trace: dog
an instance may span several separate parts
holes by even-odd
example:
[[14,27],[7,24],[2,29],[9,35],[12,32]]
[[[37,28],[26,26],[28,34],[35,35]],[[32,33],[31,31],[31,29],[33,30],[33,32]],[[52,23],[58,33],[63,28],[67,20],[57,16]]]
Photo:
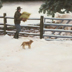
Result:
[[25,45],[26,46],[30,47],[28,48],[31,49],[31,45],[33,42],[31,39],[30,41],[24,42],[20,45],[23,46],[24,50],[25,49]]

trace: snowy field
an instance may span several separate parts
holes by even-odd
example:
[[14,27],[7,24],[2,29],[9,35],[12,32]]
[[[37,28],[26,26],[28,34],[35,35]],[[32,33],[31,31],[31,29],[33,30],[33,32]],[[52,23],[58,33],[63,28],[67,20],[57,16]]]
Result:
[[[0,72],[72,72],[72,42],[70,41],[46,41],[43,39],[41,39],[41,40],[34,37],[33,38],[29,37],[21,37],[18,39],[13,39],[13,37],[11,36],[6,35],[4,36],[0,36]],[[23,49],[21,46],[22,42],[25,41],[30,41],[28,40],[33,40],[34,42],[33,41],[31,49],[28,49],[27,45],[26,48],[27,49]]]
[[[18,39],[14,39],[13,36],[4,35],[0,35],[0,72],[72,72],[72,41],[46,41],[43,39],[40,40],[38,37],[21,37]],[[40,5],[44,2],[11,2],[13,3],[5,2],[7,3],[3,3],[3,7],[0,10],[0,16],[3,16],[3,13],[6,13],[8,17],[13,17],[17,7],[20,6],[23,8],[21,12],[26,11],[31,13],[30,19],[31,18],[40,18],[41,15],[45,16],[45,17],[47,16],[43,14],[40,14],[38,13]],[[28,40],[32,40],[34,41],[31,46],[31,49],[28,49],[27,45],[25,50],[21,46],[22,42],[25,41],[30,41]],[[41,22],[39,21],[33,21],[29,20],[24,23],[22,21],[21,25],[24,24],[24,25],[31,24],[37,24]],[[7,22],[9,24],[14,24],[13,20],[8,19]],[[0,23],[3,22],[2,18],[1,20],[0,18]]]

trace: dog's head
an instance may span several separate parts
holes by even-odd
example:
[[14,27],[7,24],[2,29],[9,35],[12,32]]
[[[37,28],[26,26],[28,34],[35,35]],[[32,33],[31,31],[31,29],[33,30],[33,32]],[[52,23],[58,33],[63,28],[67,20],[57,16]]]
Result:
[[30,40],[30,43],[34,42],[32,41],[34,40]]

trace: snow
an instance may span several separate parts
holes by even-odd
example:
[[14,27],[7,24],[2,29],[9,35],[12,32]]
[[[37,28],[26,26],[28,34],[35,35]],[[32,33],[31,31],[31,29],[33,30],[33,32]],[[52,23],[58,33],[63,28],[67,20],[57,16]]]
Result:
[[[72,65],[72,41],[47,41],[44,39],[39,39],[39,36],[33,37],[21,37],[18,39],[14,39],[13,36],[4,35],[0,35],[0,72],[72,72],[72,67],[71,69]],[[21,14],[24,11],[30,12],[31,14],[30,18],[40,18],[41,15],[49,17],[51,17],[46,15],[47,14],[41,14],[43,13],[39,14],[39,12],[38,14],[39,8],[43,2],[10,2],[12,3],[8,2],[7,3],[3,3],[3,7],[0,10],[0,16],[3,16],[3,13],[6,13],[8,17],[13,17],[17,7],[20,6],[24,9],[21,10]],[[34,41],[31,46],[31,49],[28,49],[27,45],[25,48],[27,49],[23,49],[21,45],[23,41],[30,41],[28,40],[32,40]],[[41,22],[37,20],[29,20],[25,22],[26,23],[21,22],[21,25],[34,24],[38,24]],[[8,19],[7,22],[9,24],[14,24],[13,19]],[[0,23],[3,23],[3,19],[0,19]],[[47,34],[51,34],[51,32],[44,32]],[[63,32],[62,36],[64,34]],[[54,33],[57,34],[59,33]]]
[[[13,36],[3,35],[4,36],[0,36],[0,72],[72,72],[72,67],[71,69],[72,65],[72,42],[70,41],[45,41],[44,39],[40,39],[33,37],[34,38],[30,37],[21,37],[18,39],[14,39]],[[25,41],[30,41],[28,40],[32,40],[34,41],[31,46],[31,49],[28,49],[27,45],[25,48],[27,49],[23,49],[21,46],[22,42]]]

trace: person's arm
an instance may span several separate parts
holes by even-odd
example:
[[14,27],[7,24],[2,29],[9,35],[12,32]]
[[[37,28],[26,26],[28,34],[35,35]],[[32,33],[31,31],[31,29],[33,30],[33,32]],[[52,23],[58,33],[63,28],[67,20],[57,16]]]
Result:
[[15,19],[18,20],[23,20],[20,18],[20,14],[16,13],[15,14]]

